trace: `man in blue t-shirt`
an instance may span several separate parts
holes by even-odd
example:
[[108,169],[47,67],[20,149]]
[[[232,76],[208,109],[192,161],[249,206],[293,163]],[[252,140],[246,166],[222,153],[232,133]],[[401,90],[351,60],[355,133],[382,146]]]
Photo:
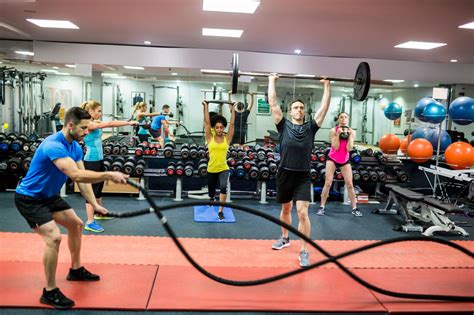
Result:
[[73,107],[66,112],[62,130],[46,138],[41,144],[36,151],[26,175],[17,186],[15,196],[15,204],[21,214],[33,230],[41,236],[45,243],[43,261],[46,278],[46,286],[40,299],[41,303],[48,304],[61,309],[69,308],[74,306],[74,302],[66,297],[56,286],[56,272],[61,236],[61,232],[57,224],[64,226],[68,231],[68,244],[71,256],[71,266],[67,279],[71,281],[100,281],[100,276],[91,273],[82,266],[80,260],[81,238],[84,225],[82,221],[68,203],[60,197],[60,189],[65,183],[68,177],[77,183],[84,198],[91,204],[95,211],[101,214],[107,214],[108,210],[99,205],[92,190],[91,184],[107,180],[125,184],[127,176],[119,172],[96,172],[85,170],[82,159],[83,155],[81,147],[77,142],[85,137],[91,117],[88,112],[78,107]]
[[[163,148],[164,144],[164,139],[169,138],[174,141],[174,136],[169,129],[169,125],[171,124],[175,125],[179,125],[179,122],[172,122],[168,121],[166,116],[170,115],[170,105],[164,104],[162,108],[162,113],[159,115],[154,117],[152,121],[151,126],[149,131],[153,138],[158,141]],[[162,129],[164,129],[164,134],[162,133]]]

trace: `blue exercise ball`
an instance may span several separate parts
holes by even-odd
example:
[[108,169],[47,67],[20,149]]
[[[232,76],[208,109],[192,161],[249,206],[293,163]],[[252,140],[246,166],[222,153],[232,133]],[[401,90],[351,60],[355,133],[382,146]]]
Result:
[[441,123],[445,118],[446,116],[446,110],[444,106],[440,103],[438,102],[434,102],[426,105],[423,111],[423,116],[426,121],[427,122],[435,124]]
[[395,120],[401,117],[402,111],[402,106],[397,103],[393,102],[391,102],[385,107],[384,111],[384,115],[390,120]]
[[[440,151],[440,152],[444,152],[448,146],[452,143],[452,140],[449,134],[446,130],[442,130],[441,132]],[[435,129],[433,129],[431,133],[429,135],[428,139],[431,143],[433,147],[433,150],[436,151],[437,149],[439,135],[439,131]]]
[[429,97],[424,97],[418,101],[415,107],[414,112],[415,117],[417,118],[421,121],[426,122],[426,121],[423,115],[423,112],[426,106],[431,103],[436,103],[436,102],[433,98]]
[[412,140],[414,140],[418,138],[427,139],[428,139],[430,135],[433,130],[427,127],[420,127],[416,128],[414,133],[412,135]]
[[456,124],[461,125],[468,125],[474,121],[474,99],[466,96],[456,98],[450,105],[449,110],[449,116]]

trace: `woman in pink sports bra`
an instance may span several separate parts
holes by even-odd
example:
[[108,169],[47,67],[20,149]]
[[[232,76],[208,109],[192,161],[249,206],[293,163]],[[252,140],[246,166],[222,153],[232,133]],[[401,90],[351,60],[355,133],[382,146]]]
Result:
[[[326,163],[326,169],[325,182],[321,197],[321,204],[317,211],[317,215],[324,215],[326,202],[328,197],[329,191],[332,184],[335,171],[337,166],[339,168],[344,178],[346,188],[347,188],[352,206],[352,214],[355,216],[362,216],[362,214],[357,207],[355,193],[353,185],[352,170],[349,158],[349,153],[354,145],[354,140],[357,133],[348,126],[349,120],[349,115],[342,111],[337,118],[338,125],[331,129],[330,134],[331,142],[331,146]],[[341,139],[340,136],[341,132],[345,131],[348,130],[349,137],[346,139]]]

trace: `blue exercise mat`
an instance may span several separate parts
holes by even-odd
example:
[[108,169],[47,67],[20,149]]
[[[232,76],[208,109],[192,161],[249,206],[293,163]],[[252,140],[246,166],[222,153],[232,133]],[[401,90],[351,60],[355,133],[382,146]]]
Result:
[[194,206],[194,222],[221,223],[235,223],[236,221],[233,212],[231,208],[224,207],[223,211],[225,218],[222,222],[218,218],[218,206]]

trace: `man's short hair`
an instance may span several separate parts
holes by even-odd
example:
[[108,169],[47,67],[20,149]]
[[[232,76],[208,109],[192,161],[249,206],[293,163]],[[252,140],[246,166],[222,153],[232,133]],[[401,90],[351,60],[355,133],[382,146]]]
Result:
[[289,105],[289,109],[291,110],[293,104],[297,102],[299,102],[303,104],[305,107],[305,103],[300,99],[295,99],[291,101]]
[[241,102],[237,102],[235,106],[236,106],[237,110],[240,111],[244,110],[245,107],[243,103]]
[[170,107],[168,104],[164,104],[162,107],[162,110],[167,109],[171,108]]
[[87,119],[91,119],[91,117],[89,113],[85,110],[79,107],[73,107],[69,109],[68,109],[65,114],[64,123],[65,125],[71,122],[75,125],[79,124],[81,120]]

